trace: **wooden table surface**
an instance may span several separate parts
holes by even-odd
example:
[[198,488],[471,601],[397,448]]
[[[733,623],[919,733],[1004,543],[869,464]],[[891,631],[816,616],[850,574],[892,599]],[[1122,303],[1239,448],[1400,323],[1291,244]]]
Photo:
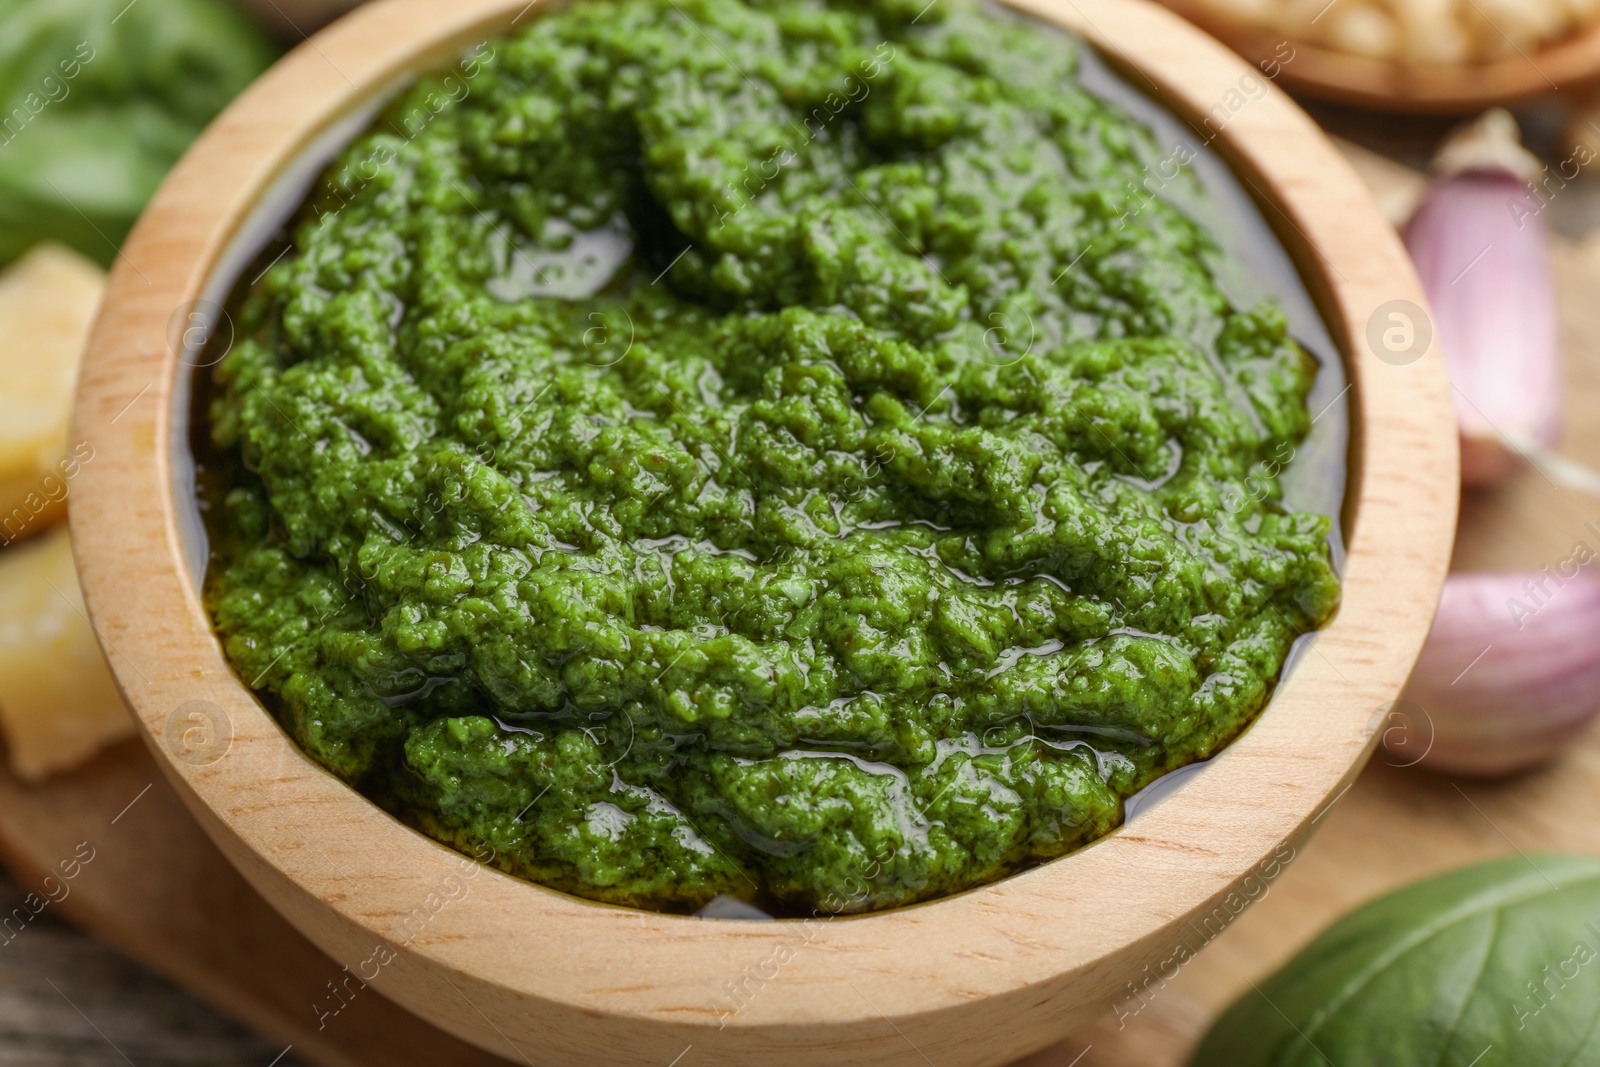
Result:
[[[204,1065],[211,1067],[268,1067],[284,1046],[250,1033],[204,1004],[46,911],[0,949],[0,1067],[81,1067],[136,1064],[140,1067]],[[10,879],[0,875],[0,907],[5,915],[23,905],[25,892]],[[276,1067],[299,1063],[291,1055],[277,1061]]]
[[[1123,1011],[1018,1067],[1178,1067],[1210,1017],[1254,977],[1267,973],[1342,911],[1394,886],[1478,858],[1557,847],[1600,854],[1600,824],[1576,814],[1600,806],[1600,733],[1593,733],[1551,770],[1496,784],[1455,781],[1375,760],[1272,889],[1175,978],[1147,987],[1136,1012]],[[80,895],[45,910],[0,947],[0,1067],[195,1064],[285,1067],[298,1062],[336,1062],[339,1055],[319,1048],[305,1061],[279,1037],[259,1037],[62,919],[63,914],[93,925],[94,907],[117,901],[115,822],[156,816],[162,795],[156,792],[118,814],[119,798],[104,798],[103,866],[85,868]],[[1500,490],[1468,496],[1455,562],[1459,569],[1535,568],[1565,556],[1588,520],[1600,520],[1600,499],[1586,498],[1530,473]],[[1600,403],[1600,313],[1591,307],[1600,285],[1600,244],[1567,239],[1558,250],[1571,416],[1562,452],[1600,467],[1600,425],[1581,416]],[[1443,128],[1438,122],[1371,117],[1321,108],[1316,115],[1329,127],[1413,163],[1424,159]],[[237,990],[208,985],[155,945],[137,945],[101,929],[128,951],[196,987],[235,1016],[281,1036],[293,1004],[244,1006]],[[1600,223],[1600,183],[1574,185],[1551,205],[1557,227],[1575,238]],[[401,1028],[387,1039],[411,1051],[373,1062],[458,1064],[433,1037]],[[287,927],[279,945],[218,950],[293,955],[308,950]],[[139,905],[173,928],[190,928],[202,918],[162,912],[162,900],[144,900]],[[0,877],[0,915],[23,903],[24,889]],[[19,879],[34,885],[39,871],[28,857],[7,852]],[[198,864],[194,877],[227,879],[233,872]],[[251,959],[210,961],[247,976]],[[1551,127],[1546,113],[1531,114],[1534,133]],[[0,824],[6,823],[5,801],[14,784],[0,787]],[[372,1020],[384,1020],[381,1001],[369,1008]],[[109,782],[132,794],[137,781]],[[132,853],[120,862],[150,861]],[[119,764],[137,776],[137,762]]]

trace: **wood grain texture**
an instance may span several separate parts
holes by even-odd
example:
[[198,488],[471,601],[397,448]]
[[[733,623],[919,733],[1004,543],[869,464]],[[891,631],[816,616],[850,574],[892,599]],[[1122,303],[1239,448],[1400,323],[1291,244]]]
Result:
[[[13,927],[0,947],[0,1067],[126,1067],[129,1060],[143,1067],[267,1067],[286,1046],[243,1029],[184,991],[153,976],[146,967],[63,921],[51,906],[33,917],[23,928]],[[24,889],[0,873],[0,915],[30,906]],[[273,1067],[306,1067],[292,1052],[281,1057]]]
[[[71,518],[85,596],[111,663],[161,768],[206,832],[255,889],[316,945],[427,1021],[485,1048],[537,1049],[544,1064],[592,1063],[599,1049],[620,1062],[669,1063],[693,1045],[696,1064],[1000,1064],[1050,1043],[1123,997],[1128,981],[1187,941],[1192,918],[1235,914],[1237,902],[1257,894],[1368,755],[1383,706],[1397,695],[1428,627],[1452,537],[1457,482],[1453,419],[1437,350],[1404,367],[1381,361],[1365,342],[1369,321],[1389,301],[1424,302],[1404,252],[1355,175],[1304,115],[1276,88],[1233,115],[1214,145],[1260,193],[1346,356],[1353,392],[1352,532],[1341,613],[1291,674],[1258,724],[1171,800],[1090,848],[981,890],[919,907],[848,920],[756,923],[651,915],[581,901],[492,872],[463,867],[461,857],[404,827],[305,758],[227,667],[186,569],[174,504],[180,362],[168,344],[171,316],[200,294],[231,238],[266,188],[320,131],[418,66],[443,59],[512,22],[524,0],[385,0],[338,22],[269,71],[214,124],[168,178],[120,254],[82,373],[75,428],[98,456],[81,474]],[[1211,142],[1200,121],[1249,71],[1237,58],[1163,9],[1142,0],[1017,0],[1016,6],[1084,33]],[[214,709],[215,747],[185,752],[185,723],[196,707]],[[733,982],[751,991],[738,1011],[726,1010]]]
[[[347,981],[347,973],[279,916],[221,855],[182,806],[143,745],[130,741],[114,747],[83,767],[40,784],[25,784],[0,768],[0,857],[17,880],[33,891],[38,914],[65,918],[198,996],[236,1020],[277,1042],[273,1054],[292,1044],[295,1059],[330,1067],[368,1067],[405,1063],[490,1067],[505,1061],[450,1036],[402,1010],[376,992]],[[27,944],[36,918],[0,930],[0,950]],[[185,1041],[169,1043],[165,1055],[203,1051]],[[69,864],[86,853],[92,860]]]
[[[1207,0],[1160,0],[1164,4],[1224,42],[1253,63],[1267,63],[1286,87],[1318,98],[1372,109],[1431,114],[1464,114],[1557,94],[1582,95],[1600,85],[1600,23],[1593,23],[1564,40],[1533,53],[1469,64],[1412,64],[1347,54],[1321,45],[1286,38],[1283,33],[1226,16]],[[1279,48],[1288,43],[1294,56],[1287,62]]]

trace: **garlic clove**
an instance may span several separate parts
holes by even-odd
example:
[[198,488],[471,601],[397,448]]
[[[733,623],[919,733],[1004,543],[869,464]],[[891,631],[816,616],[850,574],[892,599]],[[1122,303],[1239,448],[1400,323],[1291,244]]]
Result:
[[1439,147],[1429,167],[1441,179],[1462,174],[1484,172],[1504,172],[1529,183],[1537,183],[1544,174],[1544,164],[1521,144],[1520,129],[1513,115],[1503,108],[1493,108],[1474,120],[1454,130]]
[[1372,4],[1353,2],[1331,9],[1326,37],[1332,46],[1348,54],[1382,60],[1393,59],[1399,54],[1402,42],[1394,19],[1389,13]]
[[1406,729],[1386,731],[1383,744],[1400,760],[1448,773],[1498,777],[1549,762],[1590,724],[1600,706],[1600,575],[1583,569],[1598,557],[1581,541],[1566,560],[1533,573],[1458,573],[1448,575],[1435,622],[1403,697],[1414,704]]
[[1394,5],[1396,17],[1401,27],[1403,58],[1413,64],[1442,64],[1465,63],[1471,59],[1472,41],[1458,19],[1456,0],[1411,0]]
[[1434,323],[1452,385],[1461,438],[1463,484],[1480,486],[1501,480],[1523,467],[1526,448],[1550,449],[1559,435],[1561,382],[1557,316],[1548,225],[1541,200],[1528,180],[1544,170],[1517,142],[1515,123],[1508,114],[1496,110],[1450,139],[1435,161],[1441,173],[1402,232],[1433,309]]

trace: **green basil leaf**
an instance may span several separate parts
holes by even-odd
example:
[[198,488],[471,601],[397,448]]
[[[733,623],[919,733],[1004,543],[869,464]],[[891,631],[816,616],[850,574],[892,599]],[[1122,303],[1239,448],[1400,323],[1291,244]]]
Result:
[[1272,977],[1244,995],[1217,1021],[1192,1059],[1192,1067],[1556,1067],[1600,1064],[1600,860],[1579,856],[1537,855],[1501,860],[1466,869],[1396,891],[1339,920]]
[[222,0],[6,0],[0,4],[0,265],[47,237],[63,241],[106,264],[163,176],[210,119],[271,61],[275,50],[262,33]]

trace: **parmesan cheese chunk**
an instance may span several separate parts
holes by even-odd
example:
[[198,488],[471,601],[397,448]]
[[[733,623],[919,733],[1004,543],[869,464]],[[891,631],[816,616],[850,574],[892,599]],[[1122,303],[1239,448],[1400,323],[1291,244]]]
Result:
[[96,264],[61,245],[41,243],[0,273],[0,545],[43,531],[64,516],[68,482],[78,463],[69,461],[68,426],[72,394],[88,331],[103,288],[104,274]]
[[31,781],[79,764],[104,747],[133,734],[135,725],[113,682],[84,610],[66,528],[58,527],[28,544],[0,549],[0,720],[12,769],[20,778]]

